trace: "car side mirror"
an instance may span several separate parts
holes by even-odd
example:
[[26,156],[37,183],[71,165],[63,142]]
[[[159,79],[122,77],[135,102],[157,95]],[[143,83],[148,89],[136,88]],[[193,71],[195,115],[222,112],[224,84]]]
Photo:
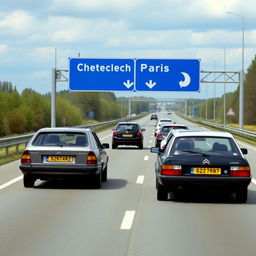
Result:
[[150,150],[151,153],[155,153],[159,154],[160,152],[159,148],[157,147],[151,147]]
[[103,142],[102,147],[105,149],[109,148],[109,144],[108,143],[104,143]]
[[244,155],[248,154],[248,150],[245,148],[241,148],[241,150]]

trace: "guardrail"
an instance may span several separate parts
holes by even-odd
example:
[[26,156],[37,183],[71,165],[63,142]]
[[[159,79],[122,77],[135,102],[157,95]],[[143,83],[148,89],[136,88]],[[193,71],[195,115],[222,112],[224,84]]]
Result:
[[243,137],[256,139],[256,132],[251,131],[243,129],[237,128],[236,128],[229,126],[221,124],[218,124],[211,122],[203,120],[195,119],[187,116],[181,115],[182,117],[186,119],[194,122],[199,123],[212,127],[226,131],[227,131],[236,135]]
[[[26,143],[31,139],[34,134],[35,133],[31,133],[31,134],[15,136],[11,137],[4,138],[0,139],[0,149],[3,148],[4,150],[4,157],[11,155],[9,151],[10,147],[15,146],[15,152],[17,155],[20,151],[20,145]],[[139,115],[135,117],[130,118],[126,118],[114,120],[109,121],[95,124],[80,126],[76,126],[74,127],[85,128],[93,128],[93,129],[101,127],[102,128],[105,126],[113,125],[119,122],[133,120],[144,116],[144,113],[143,115]]]

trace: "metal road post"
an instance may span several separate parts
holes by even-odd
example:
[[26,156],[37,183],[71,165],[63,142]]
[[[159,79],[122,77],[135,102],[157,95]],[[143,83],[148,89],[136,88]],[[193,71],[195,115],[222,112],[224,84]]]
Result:
[[239,88],[240,86],[239,97],[239,128],[242,129],[243,129],[244,111],[244,103],[243,88],[244,74],[243,69],[240,73],[240,81]]
[[130,118],[131,114],[131,98],[129,98],[128,107],[128,115]]
[[243,110],[244,102],[244,33],[245,35],[244,26],[244,16],[234,12],[227,12],[227,14],[231,14],[240,17],[242,20],[242,70],[240,74],[240,80],[239,101],[239,128],[242,129],[243,129],[244,122],[243,118],[243,114],[244,108]]
[[51,103],[51,127],[56,127],[56,68],[52,68],[52,86]]

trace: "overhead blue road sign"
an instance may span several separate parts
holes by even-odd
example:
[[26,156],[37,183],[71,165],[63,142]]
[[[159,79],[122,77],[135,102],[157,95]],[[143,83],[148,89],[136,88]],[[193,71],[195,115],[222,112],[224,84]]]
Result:
[[199,91],[200,83],[200,61],[196,59],[139,59],[135,60],[131,59],[93,59],[71,58],[69,61],[69,89],[76,91]]
[[69,63],[69,89],[76,91],[129,91],[134,90],[134,59],[92,59],[74,58],[70,58]]
[[200,85],[200,61],[196,59],[136,59],[136,90],[139,91],[199,91]]

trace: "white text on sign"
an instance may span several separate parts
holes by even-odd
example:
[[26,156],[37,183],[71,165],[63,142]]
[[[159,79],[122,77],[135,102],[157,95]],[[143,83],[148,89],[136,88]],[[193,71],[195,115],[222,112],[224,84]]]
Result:
[[77,70],[80,72],[131,72],[132,69],[130,65],[126,64],[127,65],[116,65],[112,64],[108,65],[101,65],[97,64],[93,65],[89,65],[85,63],[79,63],[77,66]]
[[141,64],[140,66],[140,70],[141,72],[145,71],[152,72],[168,72],[170,71],[169,66],[161,64],[162,65],[153,65]]

